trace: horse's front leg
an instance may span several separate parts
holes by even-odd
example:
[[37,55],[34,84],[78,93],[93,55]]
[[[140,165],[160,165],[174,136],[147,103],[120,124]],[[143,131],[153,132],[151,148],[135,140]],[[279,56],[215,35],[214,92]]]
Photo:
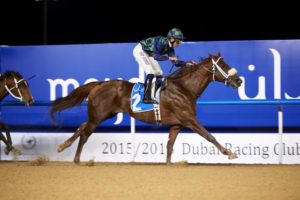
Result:
[[6,135],[6,139],[5,137],[0,131],[0,140],[2,140],[6,145],[6,147],[4,149],[5,154],[7,155],[12,151],[15,156],[17,156],[21,154],[21,151],[20,150],[13,147],[12,142],[12,141],[9,128],[5,123],[1,122],[0,123],[0,129],[5,131]]
[[0,142],[1,140],[5,143],[6,147],[4,149],[5,154],[8,155],[11,150],[13,149],[13,147],[7,140],[4,135],[0,132]]
[[177,137],[178,134],[182,127],[183,126],[177,125],[173,125],[175,126],[171,126],[169,132],[169,137],[167,145],[167,156],[166,163],[167,165],[171,164],[171,157],[173,150],[173,146]]
[[233,159],[237,158],[237,155],[224,147],[215,139],[215,137],[210,134],[198,121],[194,118],[186,124],[186,128],[187,127],[191,129],[195,132],[202,136],[203,137],[208,141],[212,143],[217,147],[219,151],[225,155],[229,155],[228,156],[229,159]]
[[4,123],[2,122],[0,122],[0,129],[3,129],[4,130],[6,134],[7,142],[12,145],[12,139],[11,139],[9,127]]

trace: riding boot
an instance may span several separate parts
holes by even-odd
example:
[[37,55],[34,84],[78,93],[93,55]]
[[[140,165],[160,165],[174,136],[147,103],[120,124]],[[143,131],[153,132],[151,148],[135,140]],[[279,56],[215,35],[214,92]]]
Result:
[[156,103],[156,101],[151,98],[152,90],[153,86],[152,88],[153,77],[154,79],[154,74],[148,74],[145,81],[144,99],[143,100],[144,103]]

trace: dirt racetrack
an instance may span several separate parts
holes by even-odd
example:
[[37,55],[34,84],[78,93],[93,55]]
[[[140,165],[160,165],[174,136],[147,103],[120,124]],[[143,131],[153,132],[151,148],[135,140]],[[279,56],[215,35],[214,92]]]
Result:
[[153,200],[158,199],[185,199],[189,200],[196,199],[262,199],[266,200],[271,199],[281,199],[283,200],[300,199],[300,165],[190,165],[182,163],[169,166],[158,164],[122,164],[96,163],[92,166],[87,166],[87,163],[83,163],[79,166],[72,163],[62,162],[47,162],[39,166],[33,166],[28,162],[2,162],[0,164],[0,180],[1,184],[0,195],[0,199],[11,200],[89,200],[128,199],[132,200],[135,199],[142,200],[149,199]]

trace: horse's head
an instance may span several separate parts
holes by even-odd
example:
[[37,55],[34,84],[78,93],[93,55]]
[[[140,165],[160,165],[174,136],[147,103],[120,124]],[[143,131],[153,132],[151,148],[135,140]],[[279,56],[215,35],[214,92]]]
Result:
[[242,81],[239,76],[238,77],[237,70],[234,68],[232,68],[225,62],[220,53],[219,52],[217,56],[213,55],[209,55],[209,64],[207,65],[207,69],[212,75],[212,81],[216,81],[223,82],[227,85],[232,86],[230,87],[236,88],[240,87],[242,83]]
[[34,101],[32,96],[27,82],[22,76],[22,75],[17,72],[11,71],[6,71],[3,75],[2,73],[0,80],[2,80],[4,82],[4,86],[6,90],[10,95],[24,103],[26,105],[31,105]]

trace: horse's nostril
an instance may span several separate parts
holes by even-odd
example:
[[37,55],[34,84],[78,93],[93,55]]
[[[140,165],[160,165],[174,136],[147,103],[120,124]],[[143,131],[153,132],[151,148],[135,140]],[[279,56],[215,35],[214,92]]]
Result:
[[34,100],[33,99],[29,99],[28,102],[29,106],[30,105],[34,103]]

